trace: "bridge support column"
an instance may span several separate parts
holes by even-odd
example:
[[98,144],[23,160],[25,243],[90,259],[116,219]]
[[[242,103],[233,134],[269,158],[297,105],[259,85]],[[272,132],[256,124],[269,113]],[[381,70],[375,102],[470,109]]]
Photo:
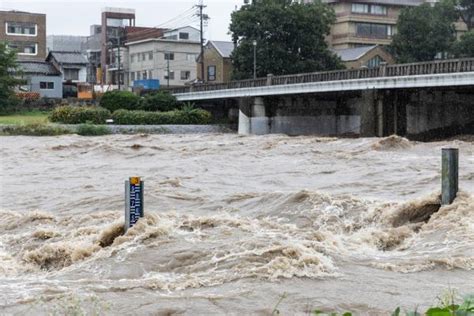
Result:
[[263,97],[255,97],[252,107],[252,116],[250,120],[251,125],[250,130],[251,133],[257,135],[264,135],[270,133],[269,119],[266,115],[266,110]]
[[249,135],[247,134],[261,135],[267,134],[270,132],[270,128],[269,124],[270,120],[266,115],[266,109],[263,97],[257,97],[249,99],[241,99],[239,102],[239,117],[238,134]]
[[249,135],[251,132],[251,107],[248,101],[248,99],[242,99],[239,99],[239,108],[238,129],[238,134],[245,135]]
[[358,102],[359,104],[361,118],[360,137],[372,137],[376,136],[377,128],[377,119],[376,121],[377,113],[376,105],[377,101],[375,91],[362,91],[360,99]]

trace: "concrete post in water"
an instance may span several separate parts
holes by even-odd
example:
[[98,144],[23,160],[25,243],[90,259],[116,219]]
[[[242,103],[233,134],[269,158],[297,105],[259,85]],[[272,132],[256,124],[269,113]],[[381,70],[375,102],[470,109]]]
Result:
[[125,232],[137,222],[140,218],[144,216],[144,182],[138,177],[132,177],[127,181],[125,181]]
[[256,135],[262,135],[269,134],[270,130],[269,123],[269,119],[266,115],[266,108],[264,103],[264,99],[261,97],[255,97],[253,103],[251,111],[252,114],[250,122],[250,133]]
[[458,177],[459,155],[459,150],[455,148],[442,148],[442,153],[442,205],[448,205],[452,203],[456,196],[458,191]]

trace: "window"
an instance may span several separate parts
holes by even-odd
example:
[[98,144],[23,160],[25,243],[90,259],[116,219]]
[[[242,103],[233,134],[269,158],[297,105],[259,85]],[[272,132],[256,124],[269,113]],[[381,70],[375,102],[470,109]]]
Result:
[[54,82],[40,82],[40,89],[45,90],[50,90],[54,89]]
[[131,72],[131,80],[132,84],[135,79],[135,72]]
[[167,60],[174,60],[174,53],[165,53],[164,55],[164,59]]
[[79,69],[64,69],[64,79],[67,80],[79,80]]
[[7,22],[6,25],[6,35],[33,36],[37,36],[37,25],[32,23],[22,22]]
[[353,3],[352,6],[352,13],[368,14],[377,15],[387,15],[387,7],[385,6],[379,5],[365,4]]
[[207,72],[208,74],[208,81],[215,81],[216,79],[216,66],[208,66]]
[[165,71],[165,74],[164,79],[166,80],[170,79],[168,80],[174,80],[175,76],[174,78],[174,71],[169,70],[171,71],[167,72],[169,71]]
[[360,37],[375,38],[385,39],[390,37],[392,34],[392,28],[390,25],[380,24],[360,23],[356,23],[356,35]]
[[149,60],[153,60],[153,52],[151,51],[149,52],[148,53],[148,58]]
[[353,3],[352,6],[352,12],[355,13],[364,13],[368,14],[370,12],[369,9],[369,5],[367,4],[361,4]]
[[142,76],[143,80],[147,80],[148,79],[147,72],[148,71],[143,71]]
[[141,73],[139,72],[136,73],[137,77],[137,80],[141,80]]
[[7,45],[9,49],[16,50],[19,55],[37,55],[37,46],[39,46],[35,43],[21,42],[11,42],[7,44]]
[[381,63],[385,61],[379,56],[377,54],[376,56],[369,60],[367,64],[367,67],[370,68],[376,68],[376,67],[380,66]]
[[188,80],[190,79],[190,75],[191,75],[190,71],[181,71],[181,80]]
[[179,34],[179,39],[188,40],[189,38],[189,33],[181,32]]
[[142,61],[146,61],[147,53],[143,53],[141,54],[142,56]]
[[186,58],[187,60],[188,61],[195,62],[197,58],[197,54],[187,54]]
[[149,70],[148,73],[148,79],[153,79],[153,74],[152,70]]
[[133,64],[136,60],[136,54],[131,54],[131,61]]

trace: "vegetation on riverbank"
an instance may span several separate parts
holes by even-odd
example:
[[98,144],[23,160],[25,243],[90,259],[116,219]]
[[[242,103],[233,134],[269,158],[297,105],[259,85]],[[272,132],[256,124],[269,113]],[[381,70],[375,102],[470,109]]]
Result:
[[44,124],[48,122],[48,112],[38,111],[30,111],[26,112],[15,113],[8,115],[0,115],[0,124],[11,125],[37,124]]

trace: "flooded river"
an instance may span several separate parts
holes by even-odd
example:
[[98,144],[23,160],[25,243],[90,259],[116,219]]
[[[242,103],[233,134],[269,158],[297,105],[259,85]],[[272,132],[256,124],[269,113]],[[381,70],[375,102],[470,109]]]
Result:
[[[70,314],[75,311],[116,315],[150,314],[157,315],[268,315],[277,310],[284,315],[306,315],[313,309],[349,310],[361,315],[385,315],[399,306],[408,309],[421,308],[437,302],[436,297],[449,288],[458,290],[460,294],[474,294],[474,143],[472,139],[417,144],[401,138],[340,139],[275,135],[242,137],[234,134],[207,134],[203,135],[120,135],[92,138],[76,136],[46,137],[0,137],[1,170],[0,241],[0,315]],[[452,206],[439,207],[441,147],[452,146],[460,149],[460,193]],[[145,180],[145,217],[123,236],[124,180],[137,174]]]

